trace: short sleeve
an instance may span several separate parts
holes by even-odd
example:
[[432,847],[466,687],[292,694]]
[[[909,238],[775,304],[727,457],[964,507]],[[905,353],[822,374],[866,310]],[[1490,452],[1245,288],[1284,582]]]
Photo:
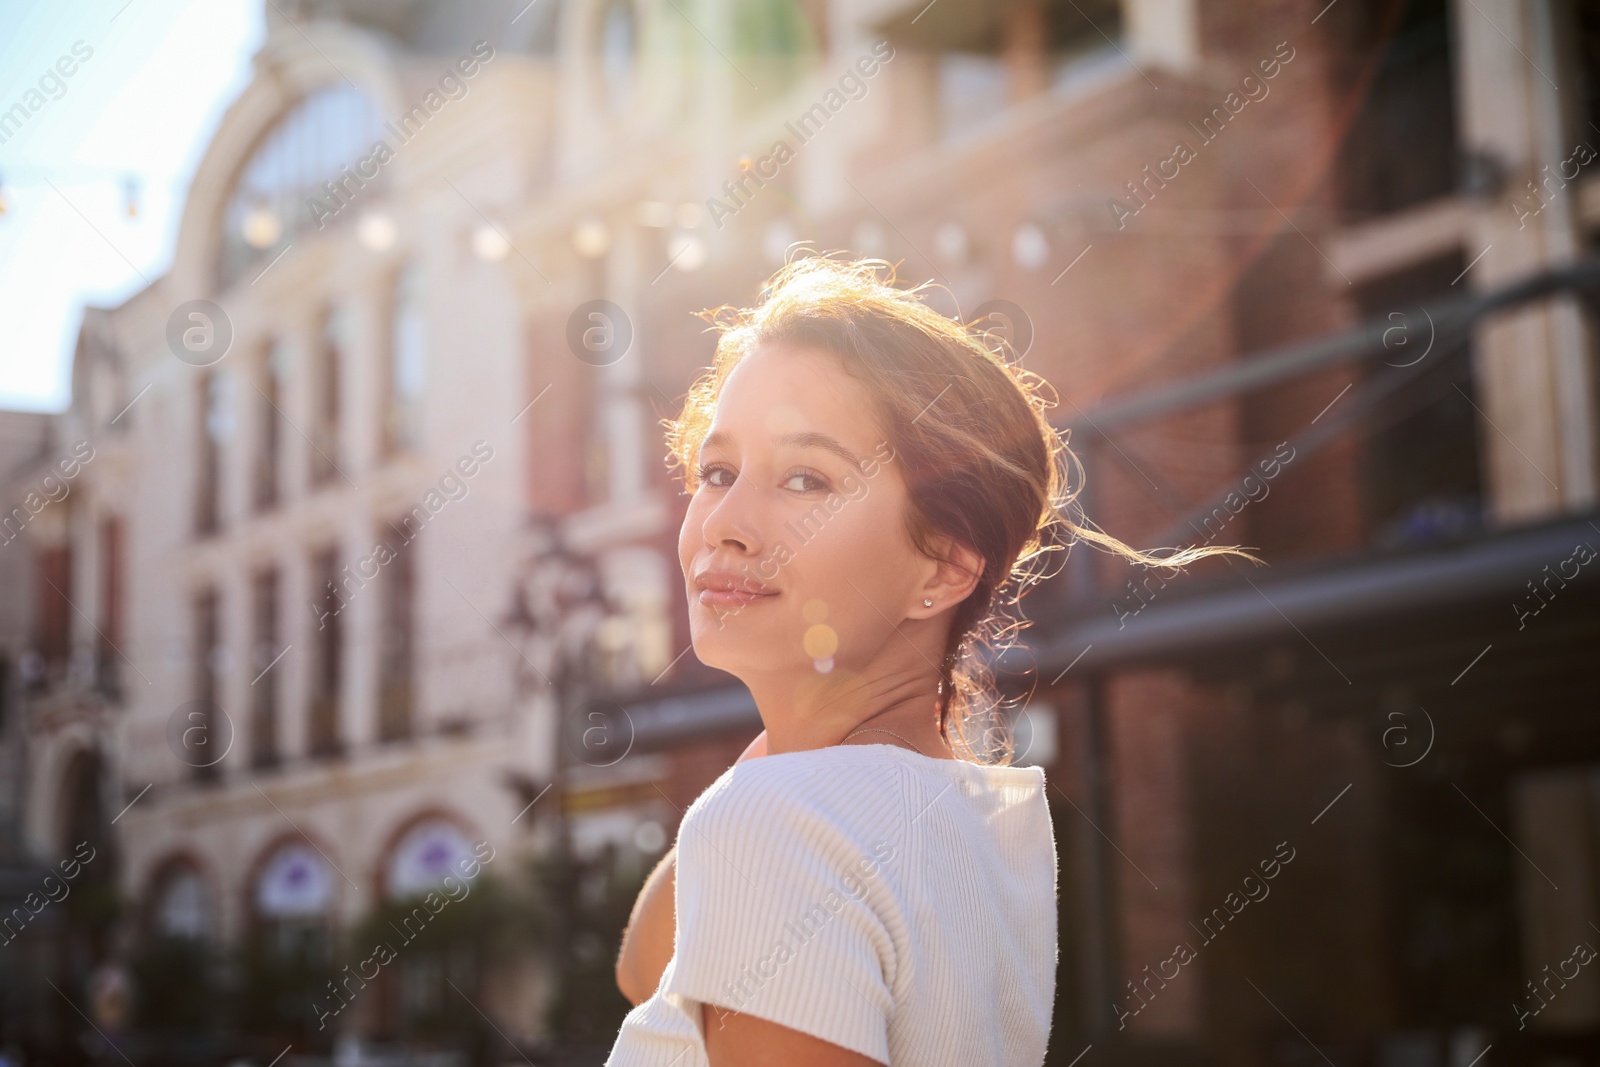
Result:
[[[888,1028],[893,1005],[895,950],[886,919],[894,910],[886,876],[894,850],[889,843],[863,840],[847,826],[806,803],[784,779],[750,774],[742,780],[736,775],[706,804],[687,813],[678,833],[676,942],[674,962],[662,991],[769,1020],[888,1063]],[[717,1025],[717,1012],[709,1012],[705,1025]]]

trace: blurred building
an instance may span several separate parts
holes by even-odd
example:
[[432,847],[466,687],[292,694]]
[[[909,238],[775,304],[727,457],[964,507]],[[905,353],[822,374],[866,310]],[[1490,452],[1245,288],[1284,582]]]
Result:
[[[172,271],[122,306],[85,316],[70,408],[8,488],[13,500],[86,441],[71,493],[24,525],[27,578],[4,624],[25,843],[47,863],[94,835],[130,905],[120,934],[324,941],[486,839],[507,855],[559,846],[654,860],[685,807],[760,729],[747,692],[690,655],[675,541],[683,504],[658,433],[712,348],[694,309],[746,303],[795,240],[902,261],[902,277],[940,281],[947,312],[988,322],[1062,395],[1056,415],[1083,461],[1082,502],[1098,525],[1138,545],[1245,544],[1272,565],[1208,564],[1180,578],[1080,551],[1023,602],[1034,624],[1005,658],[1026,759],[1048,766],[1062,871],[1061,965],[1051,1062],[1072,1063],[1088,1044],[1120,1061],[1470,1065],[1491,1042],[1504,1062],[1593,1062],[1600,1032],[1600,970],[1549,983],[1600,915],[1597,692],[1595,318],[1583,287],[1507,288],[1590,255],[1600,203],[1588,165],[1600,140],[1600,15],[1589,4],[1502,0],[845,2],[342,2],[268,5],[269,38],[193,182]],[[538,1039],[551,976],[533,968],[488,985],[476,1005],[517,1039]],[[437,975],[348,1017],[370,1036],[451,994]],[[575,935],[567,965],[608,967],[615,945]]]

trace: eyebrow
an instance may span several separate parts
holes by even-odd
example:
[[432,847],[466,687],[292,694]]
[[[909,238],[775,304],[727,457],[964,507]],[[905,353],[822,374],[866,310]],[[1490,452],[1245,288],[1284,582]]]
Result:
[[[819,448],[829,452],[855,467],[860,467],[860,461],[855,453],[834,437],[817,431],[808,431],[783,435],[777,439],[778,443],[792,445],[799,448]],[[707,436],[701,443],[700,449],[702,453],[708,449],[727,445],[729,441],[728,435],[722,431],[715,431]]]

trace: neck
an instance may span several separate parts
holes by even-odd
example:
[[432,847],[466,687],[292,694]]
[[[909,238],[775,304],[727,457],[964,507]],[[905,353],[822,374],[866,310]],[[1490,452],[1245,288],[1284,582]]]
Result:
[[[870,678],[841,667],[828,674],[813,674],[796,684],[794,677],[745,679],[758,705],[767,733],[769,754],[802,751],[842,744],[885,743],[905,747],[883,729],[899,735],[923,754],[939,758],[954,758],[953,750],[939,730],[938,674],[928,669],[911,670]],[[864,728],[873,731],[853,738],[847,735]]]

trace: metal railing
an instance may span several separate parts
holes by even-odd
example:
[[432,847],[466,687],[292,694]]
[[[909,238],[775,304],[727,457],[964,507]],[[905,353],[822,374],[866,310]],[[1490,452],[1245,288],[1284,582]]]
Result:
[[[1057,429],[1079,429],[1099,433],[1280,383],[1338,364],[1372,358],[1390,350],[1385,347],[1385,336],[1394,329],[1393,321],[1383,317],[1346,332],[1322,338],[1273,347],[1222,368],[1109,401],[1075,419],[1064,422]],[[1593,257],[1524,279],[1487,293],[1454,298],[1428,313],[1440,339],[1447,344],[1465,339],[1482,319],[1510,308],[1569,291],[1584,293],[1600,288],[1600,257]]]

